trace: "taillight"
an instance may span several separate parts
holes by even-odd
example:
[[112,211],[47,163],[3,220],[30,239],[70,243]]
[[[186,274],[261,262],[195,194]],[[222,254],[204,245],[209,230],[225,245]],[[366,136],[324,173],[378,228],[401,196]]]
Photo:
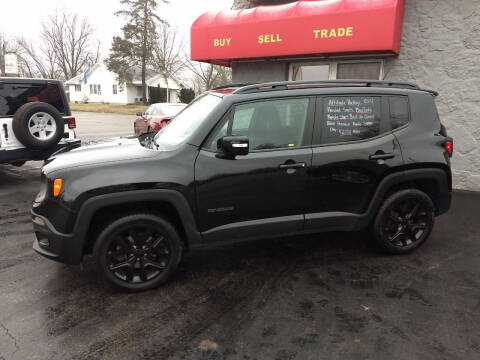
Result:
[[67,122],[69,130],[70,129],[75,129],[76,127],[76,121],[75,117],[69,117],[68,119],[67,117]]
[[452,158],[453,150],[453,140],[451,139],[447,139],[449,140],[446,140],[444,145],[447,152],[450,158],[451,156]]

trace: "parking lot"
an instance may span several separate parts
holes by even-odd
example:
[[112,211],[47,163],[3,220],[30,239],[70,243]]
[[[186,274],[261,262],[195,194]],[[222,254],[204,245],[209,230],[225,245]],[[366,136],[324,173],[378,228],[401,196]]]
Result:
[[[130,294],[113,291],[98,280],[89,259],[79,268],[52,262],[35,254],[31,248],[33,237],[29,211],[39,184],[40,162],[31,162],[21,168],[0,165],[0,359],[280,359],[480,359],[480,194],[456,191],[450,212],[437,219],[436,227],[429,241],[413,254],[395,257],[381,254],[370,242],[367,232],[345,233],[329,233],[286,239],[267,240],[198,250],[187,255],[178,273],[166,286],[150,292]],[[121,129],[111,123],[97,133],[77,116],[80,137],[87,141],[130,132],[125,118]]]

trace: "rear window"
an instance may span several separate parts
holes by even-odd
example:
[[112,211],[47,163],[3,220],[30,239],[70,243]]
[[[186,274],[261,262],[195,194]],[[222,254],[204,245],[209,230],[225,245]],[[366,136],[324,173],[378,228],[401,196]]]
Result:
[[60,113],[65,114],[67,110],[62,98],[61,90],[58,85],[54,84],[2,83],[0,83],[0,117],[12,117],[18,109],[20,107],[26,103],[38,101],[47,103],[55,107]]

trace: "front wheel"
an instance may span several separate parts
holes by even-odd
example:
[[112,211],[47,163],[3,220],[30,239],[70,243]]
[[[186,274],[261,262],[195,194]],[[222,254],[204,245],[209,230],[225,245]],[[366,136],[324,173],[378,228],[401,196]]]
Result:
[[372,227],[374,237],[379,246],[388,253],[395,254],[401,254],[410,252],[417,248],[425,242],[433,229],[435,216],[433,203],[429,196],[423,192],[415,189],[406,189],[395,193],[385,200],[378,212]]
[[182,243],[180,237],[174,227],[167,221],[161,217],[153,214],[130,214],[119,218],[108,225],[100,234],[94,246],[93,253],[97,268],[107,282],[116,287],[131,291],[143,291],[157,287],[167,281],[176,270],[182,255]]

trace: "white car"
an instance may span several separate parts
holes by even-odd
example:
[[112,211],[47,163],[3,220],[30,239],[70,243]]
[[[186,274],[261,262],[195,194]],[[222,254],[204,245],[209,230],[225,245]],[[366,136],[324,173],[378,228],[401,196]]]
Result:
[[62,149],[68,149],[80,146],[80,140],[76,139],[75,131],[76,125],[75,118],[71,114],[66,95],[62,83],[56,80],[13,78],[0,78],[0,164],[5,163],[20,166],[29,160],[44,160],[54,153]]

